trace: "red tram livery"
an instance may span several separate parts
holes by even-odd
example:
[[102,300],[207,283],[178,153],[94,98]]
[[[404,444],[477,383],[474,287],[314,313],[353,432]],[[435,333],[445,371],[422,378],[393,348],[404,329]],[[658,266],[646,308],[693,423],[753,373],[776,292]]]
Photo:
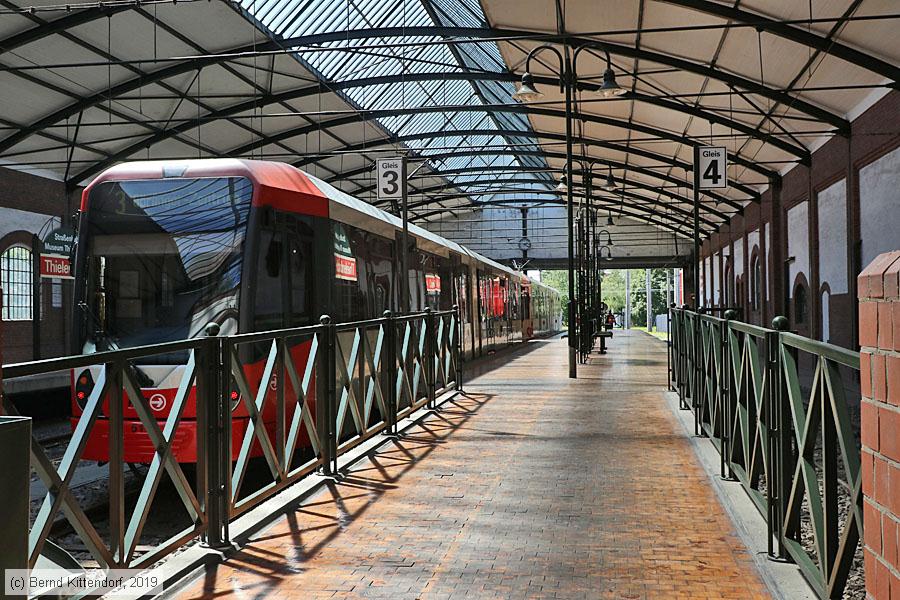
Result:
[[[345,193],[323,181],[283,163],[226,159],[127,163],[105,171],[83,192],[75,268],[76,279],[73,346],[74,354],[157,344],[201,336],[211,322],[219,325],[221,335],[314,325],[321,314],[329,314],[336,322],[372,319],[399,308],[399,219]],[[561,310],[558,292],[428,231],[411,224],[409,256],[410,310],[445,310],[459,304],[464,359],[561,329]],[[162,427],[181,378],[186,357],[168,355],[134,368],[141,390]],[[125,461],[144,464],[154,457],[154,447],[129,402],[124,402],[125,432]],[[196,461],[196,413],[192,394],[171,447],[179,463]],[[100,371],[98,367],[73,373],[72,420],[74,425]],[[84,451],[84,459],[106,461],[108,456],[108,420],[100,416]],[[249,420],[244,405],[234,401],[232,435],[241,440]],[[294,348],[296,365],[305,365],[306,345]]]

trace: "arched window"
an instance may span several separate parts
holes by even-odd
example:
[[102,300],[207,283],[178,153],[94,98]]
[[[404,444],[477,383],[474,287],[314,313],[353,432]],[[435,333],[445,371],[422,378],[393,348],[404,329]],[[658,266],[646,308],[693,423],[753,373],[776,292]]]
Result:
[[30,249],[24,246],[17,245],[7,248],[0,256],[0,287],[3,291],[2,320],[8,321],[21,320],[32,320],[33,274],[32,253]]
[[795,322],[798,324],[806,324],[808,313],[808,303],[806,286],[802,284],[796,285],[794,296],[794,312]]
[[754,252],[752,259],[750,277],[750,296],[752,308],[755,312],[759,310],[762,302],[762,265],[758,254]]

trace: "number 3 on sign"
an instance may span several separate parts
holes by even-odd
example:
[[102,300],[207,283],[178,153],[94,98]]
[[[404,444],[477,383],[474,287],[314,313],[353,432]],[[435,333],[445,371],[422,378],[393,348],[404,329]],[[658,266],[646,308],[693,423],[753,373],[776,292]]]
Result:
[[378,200],[394,199],[398,199],[402,197],[403,182],[405,177],[405,159],[401,158],[394,158],[390,159],[377,159],[377,178]]
[[700,147],[695,149],[695,167],[699,174],[699,188],[703,189],[724,188],[728,188],[727,175],[727,152],[725,147]]

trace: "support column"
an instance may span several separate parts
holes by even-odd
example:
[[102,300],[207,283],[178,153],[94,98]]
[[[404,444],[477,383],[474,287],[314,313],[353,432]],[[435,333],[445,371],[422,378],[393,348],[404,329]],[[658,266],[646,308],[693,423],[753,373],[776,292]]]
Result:
[[645,268],[645,282],[646,304],[646,324],[648,332],[653,330],[652,298],[651,273],[651,268]]
[[860,354],[861,402],[862,479],[866,591],[870,600],[891,600],[900,594],[900,467],[900,250],[878,256],[858,277]]
[[623,322],[623,329],[630,329],[631,325],[631,296],[630,273],[630,269],[625,269],[625,312]]

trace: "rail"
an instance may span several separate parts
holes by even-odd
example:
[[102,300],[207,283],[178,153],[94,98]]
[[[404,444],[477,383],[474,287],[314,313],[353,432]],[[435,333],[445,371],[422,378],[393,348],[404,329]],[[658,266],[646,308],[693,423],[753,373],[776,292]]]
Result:
[[787,332],[787,320],[777,316],[771,329],[735,321],[733,311],[720,318],[674,307],[671,311],[672,335],[669,350],[673,365],[670,384],[678,394],[681,408],[693,410],[696,434],[709,437],[720,452],[722,477],[739,481],[768,524],[769,556],[793,561],[821,599],[841,598],[854,560],[859,560],[863,524],[860,464],[861,446],[853,415],[859,411],[859,353]]
[[[395,434],[398,421],[420,408],[432,407],[443,393],[461,389],[459,309],[395,316],[387,312],[379,319],[334,325],[326,315],[315,326],[219,337],[217,325],[208,326],[206,337],[173,343],[2,366],[5,378],[95,367],[100,370],[62,455],[52,457],[33,434],[30,464],[47,491],[30,520],[27,565],[34,566],[42,553],[60,557],[60,546],[50,537],[56,522],[66,520],[89,560],[105,568],[141,568],[157,561],[199,536],[212,547],[227,546],[230,521],[317,469],[328,475],[338,472],[340,456],[379,433]],[[96,441],[98,420],[108,421],[109,475],[105,486],[109,520],[93,518],[75,490],[75,475],[87,445]],[[151,364],[168,355],[169,362],[184,364],[179,383],[162,426],[141,389],[140,364]],[[160,543],[148,544],[143,535],[166,473],[190,524]],[[136,494],[126,494],[125,423],[136,428],[138,420],[152,445],[153,458],[138,481]],[[185,417],[195,419],[196,469],[178,462],[173,447],[183,443]],[[10,398],[2,397],[4,414],[18,414]]]

